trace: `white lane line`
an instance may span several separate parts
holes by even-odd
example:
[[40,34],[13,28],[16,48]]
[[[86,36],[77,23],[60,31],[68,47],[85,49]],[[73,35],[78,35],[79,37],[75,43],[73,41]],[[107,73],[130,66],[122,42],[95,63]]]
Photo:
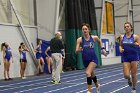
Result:
[[[88,89],[77,92],[75,93],[81,93],[87,91],[87,90]],[[107,83],[103,84],[101,84],[101,87],[105,85],[107,85]],[[116,80],[111,83],[113,83],[119,81],[117,80]],[[124,78],[119,79],[122,80],[124,80]],[[139,75],[140,75],[140,73],[136,74]],[[91,87],[94,88],[96,87]]]
[[[44,87],[41,86],[42,87],[32,88],[33,89],[23,90],[23,91],[15,92],[15,93],[22,93],[22,92],[27,92],[27,91],[35,90],[35,89],[44,88],[44,87],[48,87],[48,86],[44,86]],[[100,75],[105,75],[105,74],[108,74],[113,72],[117,72],[122,70],[115,70],[115,71],[112,71],[112,72],[110,71],[111,72],[103,73],[103,74],[98,74],[97,76],[100,76]],[[75,80],[80,80],[80,79],[76,79],[74,80],[75,81]],[[75,76],[75,77],[79,77],[79,76]],[[80,75],[80,76],[83,76],[83,75]],[[108,76],[108,77],[111,77],[111,76]],[[69,78],[72,78],[72,77],[69,77]],[[82,78],[82,79],[85,79],[85,78]],[[67,82],[70,82],[70,81],[67,81]],[[104,77],[105,79],[106,77]],[[85,81],[84,83],[86,83]],[[114,76],[114,75],[113,75]],[[72,80],[73,81],[73,80]]]
[[[125,88],[129,87],[129,85],[126,85],[126,86],[119,88],[109,93],[114,93],[119,91]],[[139,83],[140,81],[136,82]]]
[[[70,75],[68,74],[68,75],[62,75],[62,77],[63,79],[68,79],[69,78],[80,76],[82,75],[83,76],[83,74],[85,73],[84,70],[81,70],[81,73],[73,73],[73,74],[71,74]],[[26,83],[31,83],[36,81],[47,80],[47,79],[51,79],[51,78],[44,78],[44,79],[31,80],[31,81],[27,81],[27,82],[24,81],[19,83],[9,84],[8,85],[5,85],[5,87],[12,86],[12,85],[26,84]],[[110,73],[116,72],[121,70],[116,70],[116,69],[120,69],[120,68],[114,68],[114,71],[112,71],[112,72],[110,71],[111,72],[103,73],[103,74],[97,74],[97,76],[108,74]],[[36,84],[41,84],[42,83],[44,84],[44,82],[41,82],[39,83],[38,82],[33,84],[28,84],[28,85],[21,85],[22,87],[25,87],[25,86],[31,86]],[[5,91],[5,90],[13,89],[13,88],[7,88],[7,89],[0,90],[0,91]],[[17,87],[14,87],[14,90],[15,88],[20,88],[20,86]],[[99,71],[95,73],[98,73],[103,71]],[[63,77],[68,76],[67,78],[63,78]],[[109,71],[109,69],[108,70],[104,70],[104,71]],[[74,76],[71,76],[71,75],[74,75]],[[50,81],[47,81],[50,82]],[[83,73],[83,74],[82,73]],[[78,75],[77,74],[78,74]],[[47,82],[46,82],[47,83]]]
[[[20,93],[29,91],[37,89],[42,88],[42,87],[38,87],[36,88],[30,89],[17,92],[14,93]],[[105,77],[101,78],[99,78],[99,80],[111,77],[118,75],[120,74],[115,74],[115,75]],[[64,82],[67,83],[65,82],[70,82],[78,80],[85,79],[85,76],[84,78],[76,79]],[[104,73],[99,75],[98,76],[110,73],[110,72],[106,72],[108,73]],[[116,72],[118,71],[118,70],[114,71],[111,72]],[[78,85],[82,84],[81,83],[79,84],[75,84]],[[84,85],[86,82],[83,83]],[[76,86],[74,85],[72,85],[72,86]],[[75,76],[78,77],[80,76]],[[47,87],[49,86],[44,86]],[[120,69],[119,71],[121,71]],[[123,73],[119,73],[121,74]],[[82,74],[81,76],[83,76]],[[70,78],[71,78],[71,77],[70,76]],[[62,84],[63,84],[63,83],[62,82]],[[44,88],[45,87],[43,87],[43,88]],[[63,89],[64,89],[64,88],[63,87]],[[57,90],[56,89],[56,91],[57,91]],[[48,92],[47,91],[47,93],[48,93]]]
[[[41,81],[41,80],[52,79],[50,77],[49,78],[44,78],[43,79],[41,78],[41,79],[37,79],[37,80],[30,80],[30,81],[27,81],[25,82],[25,81],[19,83],[12,83],[12,84],[9,84],[4,86],[8,86],[9,85],[9,86],[12,86],[12,85],[26,84],[27,83],[35,82],[35,81]],[[70,77],[72,75],[82,74],[85,73],[83,70],[77,72],[77,73],[71,73],[71,74],[67,74],[67,73],[63,75],[62,75],[62,78],[67,76]],[[103,69],[101,68],[99,71],[96,71],[96,73],[102,72],[102,71],[100,71],[101,70]],[[109,71],[109,69],[107,69],[106,70],[104,69],[104,71]],[[120,69],[120,68],[114,68],[114,71],[115,69]],[[67,75],[66,74],[67,74]],[[46,76],[45,76],[46,77]]]
[[[74,85],[66,87],[65,87],[58,89],[46,92],[43,93],[49,93],[61,90],[65,89],[76,86],[87,83],[88,82],[84,82],[84,83]],[[118,79],[107,83],[101,85],[101,86],[109,84],[119,80],[122,80],[124,78],[120,78],[122,79]],[[80,93],[79,91],[78,93]],[[94,88],[95,88],[95,87],[94,86]]]
[[9,87],[13,87],[11,86],[0,86],[0,88],[4,88],[7,87],[5,88]]

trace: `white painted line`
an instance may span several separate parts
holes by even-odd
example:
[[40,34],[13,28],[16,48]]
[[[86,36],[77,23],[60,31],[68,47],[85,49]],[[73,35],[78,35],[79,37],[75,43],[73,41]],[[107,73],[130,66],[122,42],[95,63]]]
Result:
[[[80,84],[75,84],[77,85],[73,85],[71,86],[65,87],[58,89],[46,92],[43,93],[50,93],[61,90],[75,86],[76,86]],[[115,81],[122,80],[123,78],[119,79],[103,84],[106,85],[112,83]],[[88,83],[86,82],[82,83],[80,85],[83,84]],[[80,93],[79,91],[78,93]]]
[[[81,93],[87,91],[87,90],[88,89],[77,92],[75,93]],[[110,82],[108,83],[103,84],[100,86],[103,86],[109,84],[110,84]],[[110,81],[113,83],[119,81],[117,80],[113,81]],[[123,78],[119,79],[121,80],[125,79]],[[139,75],[140,75],[140,73],[136,74]],[[91,87],[94,88],[96,87]],[[128,88],[128,85],[127,86]]]
[[[126,86],[119,88],[109,93],[114,93],[119,91],[125,88],[129,87],[129,85],[126,85]],[[139,83],[140,81],[136,82]]]
[[[0,91],[5,91],[11,89],[15,89],[24,87],[29,86],[39,85],[42,84],[50,82],[50,80],[46,82],[43,82],[45,81],[38,83],[39,82],[35,83],[26,85],[21,85],[17,87],[11,88],[9,88],[1,90]],[[35,81],[45,80],[48,79],[52,79],[50,78],[47,78],[43,79],[39,79],[30,81],[17,83],[6,85],[5,86],[5,87],[8,86],[16,85],[21,84],[31,83]],[[84,75],[80,73],[81,74],[77,73],[73,73],[74,74],[70,74],[75,76],[66,75],[64,75],[61,77],[68,76],[70,77],[64,78],[62,79],[66,79],[74,77],[79,77]],[[122,71],[120,70],[115,70],[115,69],[114,67],[114,71],[110,72],[112,71],[105,73],[101,74],[97,74],[97,76],[108,74],[113,72]],[[106,71],[110,71],[108,70],[103,70]],[[84,73],[84,71],[81,72]],[[100,71],[96,72],[97,73]],[[118,69],[118,68],[117,67],[117,69]],[[101,72],[102,72],[102,71],[101,70]],[[77,74],[79,75],[76,75]]]
[[[61,89],[65,89],[68,88],[79,85],[84,84],[88,83],[87,82],[83,82],[83,83],[78,84],[66,87],[65,87],[58,89],[52,91],[57,91]],[[20,91],[14,93],[20,93],[29,91],[42,88],[42,87],[41,85],[41,87],[39,87],[31,89]],[[68,81],[67,82],[75,81],[78,80],[85,79],[85,76],[84,78],[76,79]],[[107,76],[107,77],[100,78],[99,80],[102,79],[110,77],[112,76]],[[111,71],[113,72],[122,71],[120,70],[114,70],[116,71]],[[109,72],[107,73],[99,74],[102,75],[107,74],[111,72]],[[114,76],[113,74],[112,77],[118,75],[120,74],[115,74]],[[50,86],[49,84],[48,86],[43,86],[44,87],[43,88],[46,87]],[[80,76],[75,76],[78,77]],[[119,73],[121,74],[123,73]],[[81,76],[83,76],[82,74]],[[48,91],[47,93],[49,93]],[[98,74],[98,76],[99,76],[99,75]],[[70,76],[70,78],[71,78],[71,77]],[[62,82],[62,84],[63,84],[63,83]]]

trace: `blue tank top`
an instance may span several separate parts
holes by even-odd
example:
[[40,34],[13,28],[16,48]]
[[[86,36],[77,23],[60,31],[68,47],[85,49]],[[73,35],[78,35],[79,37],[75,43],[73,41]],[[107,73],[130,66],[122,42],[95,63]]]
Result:
[[20,55],[21,59],[25,59],[26,61],[26,52],[27,51],[23,50]]
[[41,47],[40,45],[37,49],[37,53],[40,53],[41,49]]
[[135,61],[139,60],[138,51],[137,53],[138,49],[137,51],[138,48],[139,47],[134,44],[135,42],[134,38],[134,34],[131,35],[130,38],[127,38],[126,35],[127,34],[125,34],[122,40],[122,46],[124,50],[123,54],[122,52],[123,59],[124,57],[124,62],[129,61]]
[[11,50],[8,46],[8,48],[6,48],[5,54],[6,52],[5,56],[6,58],[10,58],[12,55]]
[[136,51],[137,46],[134,45],[135,41],[134,40],[134,34],[131,35],[130,38],[127,38],[126,35],[127,34],[125,34],[122,40],[122,46],[124,50],[125,55],[126,54],[130,54],[137,53],[137,49]]
[[90,38],[87,42],[84,38],[83,36],[82,39],[82,49],[83,47],[82,57],[84,61],[95,60],[96,59],[97,61],[97,57],[94,50],[95,42],[94,42],[92,37],[90,35]]
[[50,57],[51,55],[51,50],[47,51],[47,53]]

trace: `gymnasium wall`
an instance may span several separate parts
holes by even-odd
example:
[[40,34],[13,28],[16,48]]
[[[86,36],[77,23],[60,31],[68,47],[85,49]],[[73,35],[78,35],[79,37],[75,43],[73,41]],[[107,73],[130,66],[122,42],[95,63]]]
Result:
[[[0,44],[4,42],[7,42],[9,45],[11,47],[14,61],[15,62],[11,63],[10,70],[10,76],[13,77],[19,77],[20,75],[20,70],[19,53],[18,48],[21,42],[24,42],[19,30],[19,27],[15,25],[11,25],[5,24],[7,25],[3,24],[0,24]],[[35,46],[36,46],[37,34],[37,29],[36,27],[26,26],[25,26],[25,30],[26,30],[25,32],[28,38],[29,38],[29,42],[33,44]],[[28,52],[27,55],[27,67],[25,72],[25,76],[32,75],[34,75],[36,72],[36,68],[32,59],[32,58]],[[3,72],[4,68],[2,58],[2,52],[0,52],[0,63],[1,61],[0,69],[1,73],[0,74],[0,79],[3,79],[4,75],[3,77]]]
[[[14,7],[15,7],[17,12],[21,19],[24,25],[34,25],[34,13],[33,0],[10,0],[13,1]],[[1,15],[0,19],[0,23],[7,23],[18,24],[17,20],[14,13],[10,3],[9,0],[0,0],[0,17]]]
[[134,26],[134,33],[139,35],[140,37],[140,0],[133,0],[133,9],[134,9],[133,14],[134,18],[133,16]]
[[57,2],[59,2],[59,0],[37,0],[37,18],[38,24],[37,23],[38,27],[39,32],[38,30],[39,36],[39,38],[44,40],[49,41],[54,35],[55,30],[56,28],[57,20],[56,20],[58,16],[57,13],[57,8],[58,10],[57,6]]
[[[121,63],[121,57],[120,56],[116,56],[115,46],[116,46],[115,42],[116,40],[115,35],[111,34],[105,34],[101,35],[101,23],[102,17],[103,3],[104,0],[95,0],[96,15],[98,30],[99,35],[100,33],[100,37],[103,41],[107,41],[103,43],[106,44],[107,44],[107,49],[108,53],[109,53],[107,57],[106,57],[102,55],[102,65],[108,65]],[[106,46],[105,44],[104,48]]]
[[[124,33],[124,24],[128,19],[128,3],[129,5],[128,1],[130,0],[105,0],[108,1],[113,1],[114,5],[114,14],[115,20],[114,18],[115,24],[115,37],[112,39],[112,37],[107,35],[108,36],[103,36],[103,39],[109,39],[109,41],[112,41],[113,39],[114,44],[116,42],[116,38],[121,34]],[[139,24],[140,26],[140,0],[132,0],[133,12],[133,19],[134,29],[134,33],[139,35],[140,36],[139,30],[140,28]],[[100,23],[101,21],[102,7],[103,9],[102,5],[104,0],[95,0],[96,13],[98,28],[99,34],[101,30],[101,23]],[[114,53],[114,51],[112,55],[110,53],[108,57],[103,57],[102,55],[102,65],[107,65],[119,63],[121,62],[121,60],[120,56],[115,56]],[[115,49],[114,47],[114,49],[113,52]]]

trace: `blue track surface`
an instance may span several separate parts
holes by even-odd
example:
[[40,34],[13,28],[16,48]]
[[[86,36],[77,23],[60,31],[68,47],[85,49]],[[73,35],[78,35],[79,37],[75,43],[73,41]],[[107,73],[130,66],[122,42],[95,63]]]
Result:
[[[75,70],[77,71],[72,71],[66,72],[61,75],[61,84],[57,84],[57,85],[51,83],[51,75],[45,75],[28,77],[25,80],[15,79],[11,81],[0,81],[0,93],[86,93],[87,89],[86,79],[85,75],[84,70]],[[122,64],[116,64],[118,65],[107,66],[99,68],[96,69],[96,73],[99,83],[100,81],[101,87],[101,93],[131,93],[131,88],[127,85],[127,81],[123,78],[122,68]],[[140,69],[138,69],[138,74],[137,93],[140,93]],[[93,86],[93,93],[97,93],[94,91],[96,90],[94,84]]]

